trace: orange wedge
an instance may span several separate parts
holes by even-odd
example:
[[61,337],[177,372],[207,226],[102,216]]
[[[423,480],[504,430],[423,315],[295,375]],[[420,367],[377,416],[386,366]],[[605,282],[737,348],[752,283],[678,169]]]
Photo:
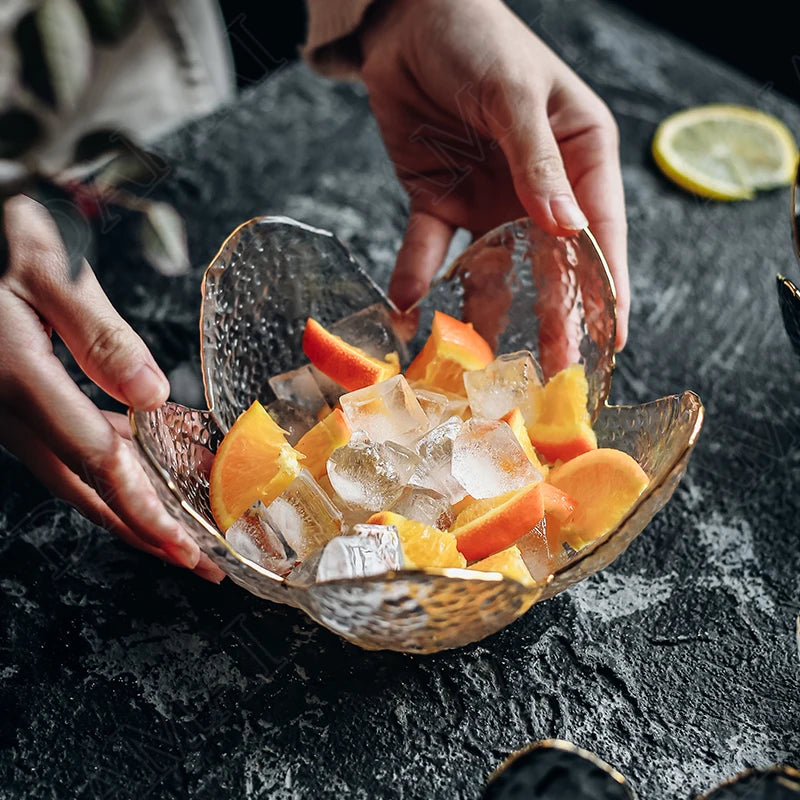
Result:
[[545,514],[546,527],[545,538],[548,551],[543,552],[543,557],[556,558],[563,553],[563,547],[565,540],[564,527],[573,516],[577,503],[563,491],[549,483],[542,483],[541,488]]
[[408,567],[465,567],[467,562],[456,546],[456,540],[453,534],[404,517],[389,511],[383,511],[372,515],[367,521],[368,524],[387,525],[396,526]]
[[527,586],[532,586],[535,582],[526,566],[519,549],[514,545],[485,558],[470,565],[469,569],[490,572],[499,572],[503,575]]
[[475,503],[480,501],[468,494],[464,498],[453,505],[453,512],[456,517],[457,518],[462,512]]
[[573,515],[577,504],[575,500],[568,495],[564,491],[549,483],[541,483],[541,490],[545,513],[548,520],[553,519],[557,520],[561,524],[567,523]]
[[469,562],[482,559],[508,547],[538,524],[545,515],[540,481],[497,497],[476,501],[459,514],[451,530],[456,537],[458,549]]
[[209,480],[209,496],[211,511],[218,526],[224,533],[257,499],[269,505],[296,477],[302,468],[299,462],[302,457],[286,440],[283,432],[259,402],[255,401],[248,410],[241,414],[221,442],[214,459]]
[[406,370],[406,378],[410,381],[420,381],[429,386],[457,394],[462,397],[466,395],[462,377],[464,371],[481,369],[488,365],[494,358],[491,347],[474,329],[471,323],[465,323],[436,310],[434,316],[431,333],[423,348]]
[[649,483],[649,478],[635,459],[620,450],[609,448],[600,448],[577,456],[571,460],[551,469],[548,479],[549,483],[569,496],[575,503],[575,509],[562,528],[563,536],[573,548],[578,549],[616,527],[628,513]]
[[548,471],[548,467],[540,461],[526,428],[523,416],[519,408],[515,407],[500,419],[509,425],[528,458],[537,470],[542,473],[543,478],[546,478]]
[[302,341],[303,350],[314,365],[329,378],[349,391],[353,391],[379,382],[398,374],[400,370],[399,359],[397,353],[389,353],[383,361],[369,355],[359,348],[349,344],[341,338],[328,331],[314,319],[308,318]]
[[317,479],[326,473],[328,459],[333,451],[339,447],[344,446],[350,440],[351,432],[350,428],[341,409],[337,408],[300,438],[294,448],[306,458],[302,465]]
[[597,440],[592,428],[587,408],[588,398],[588,385],[583,366],[579,364],[573,364],[552,377],[545,386],[541,396],[540,411],[535,423],[529,429],[530,438],[537,451],[551,463],[558,461],[567,461],[580,454],[597,448]]

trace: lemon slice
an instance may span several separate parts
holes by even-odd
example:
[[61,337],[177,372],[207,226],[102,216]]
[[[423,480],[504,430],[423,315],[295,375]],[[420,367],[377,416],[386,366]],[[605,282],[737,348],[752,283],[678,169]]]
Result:
[[652,145],[653,156],[660,169],[678,185],[699,195],[721,200],[751,199],[756,191],[790,184],[793,178],[798,156],[798,150],[791,133],[782,122],[770,115],[748,107],[722,104],[714,104],[683,110],[664,119],[656,130]]

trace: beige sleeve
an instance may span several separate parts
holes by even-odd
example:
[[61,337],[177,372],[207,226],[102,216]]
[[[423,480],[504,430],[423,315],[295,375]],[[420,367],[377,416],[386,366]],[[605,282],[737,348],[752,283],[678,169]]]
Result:
[[306,0],[309,15],[307,40],[302,51],[303,56],[312,67],[323,74],[336,77],[357,77],[357,72],[360,65],[360,51],[357,43],[352,35],[360,25],[368,8],[376,0]]

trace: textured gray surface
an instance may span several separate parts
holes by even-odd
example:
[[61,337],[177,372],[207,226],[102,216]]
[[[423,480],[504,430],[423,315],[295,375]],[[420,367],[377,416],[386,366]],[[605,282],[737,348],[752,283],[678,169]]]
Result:
[[[601,573],[533,610],[512,626],[478,645],[428,658],[362,652],[315,626],[298,612],[262,602],[228,583],[216,588],[126,549],[54,501],[12,460],[1,455],[0,552],[0,797],[248,797],[475,797],[492,769],[511,751],[537,738],[560,736],[595,752],[625,773],[643,799],[687,798],[746,767],[800,761],[800,707],[795,620],[800,610],[798,365],[778,318],[774,273],[795,271],[788,226],[788,190],[775,191],[748,204],[724,205],[695,200],[669,185],[654,169],[647,150],[656,123],[672,109],[708,101],[744,102],[775,112],[798,133],[800,109],[663,36],[638,26],[605,5],[548,0],[516,7],[609,103],[621,126],[634,300],[629,347],[620,358],[611,399],[640,402],[686,388],[696,389],[708,407],[707,422],[687,477],[673,499],[623,557]],[[405,207],[359,87],[333,84],[292,66],[246,95],[235,107],[186,128],[164,143],[178,167],[160,191],[187,215],[195,272],[183,279],[164,279],[144,270],[129,249],[124,222],[108,235],[102,279],[114,301],[145,336],[173,380],[174,399],[199,404],[197,326],[200,270],[235,224],[258,213],[283,213],[335,231],[383,277],[399,244]]]

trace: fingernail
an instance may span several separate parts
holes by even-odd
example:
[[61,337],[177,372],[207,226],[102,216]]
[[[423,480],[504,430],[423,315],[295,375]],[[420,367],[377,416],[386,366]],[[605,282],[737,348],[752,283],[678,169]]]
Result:
[[198,565],[194,568],[193,572],[204,579],[215,584],[219,584],[226,576],[225,572],[215,565],[206,555],[202,553]]
[[196,568],[200,560],[201,552],[196,543],[182,537],[176,541],[162,544],[162,549],[166,550],[184,566],[188,569],[192,570]]
[[570,230],[581,230],[588,226],[588,221],[583,213],[576,203],[571,197],[565,196],[558,196],[551,199],[550,204],[551,212],[555,220],[560,227]]
[[131,407],[145,409],[154,407],[164,403],[169,394],[169,383],[164,375],[149,365],[144,364],[131,377],[121,383],[121,390]]

